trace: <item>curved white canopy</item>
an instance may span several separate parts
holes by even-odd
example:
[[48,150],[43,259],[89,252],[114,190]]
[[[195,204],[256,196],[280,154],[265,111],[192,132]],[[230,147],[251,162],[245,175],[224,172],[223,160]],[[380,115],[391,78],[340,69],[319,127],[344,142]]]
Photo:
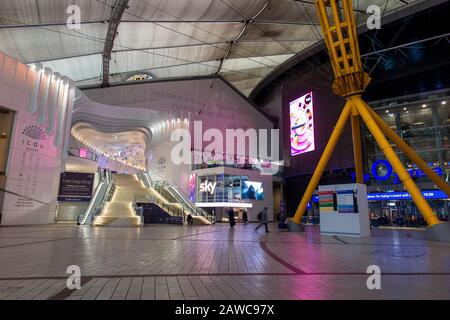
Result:
[[[179,77],[218,74],[229,81],[245,95],[249,95],[252,89],[275,68],[298,53],[321,40],[319,28],[313,0],[128,0],[128,6],[122,14],[112,46],[111,59],[109,65],[110,82],[124,81],[135,73],[146,72],[157,78]],[[73,79],[80,85],[101,83],[103,75],[103,57],[106,41],[112,41],[106,36],[111,25],[114,6],[127,0],[16,0],[12,1],[0,1],[0,50],[25,63],[39,62]],[[386,12],[416,1],[384,0],[354,0],[354,7],[360,22],[365,18],[365,10],[369,4],[377,4]],[[79,5],[81,16],[81,29],[69,29],[66,24],[69,15],[66,9],[71,5]]]

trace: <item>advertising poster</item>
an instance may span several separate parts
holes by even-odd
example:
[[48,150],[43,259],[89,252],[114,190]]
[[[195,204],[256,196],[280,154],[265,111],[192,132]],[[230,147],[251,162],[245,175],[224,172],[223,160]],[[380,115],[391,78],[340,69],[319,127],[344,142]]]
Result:
[[9,163],[9,172],[5,188],[13,193],[5,193],[2,220],[2,225],[42,223],[52,223],[56,204],[56,196],[61,162],[59,151],[54,144],[54,135],[49,135],[45,132],[45,128],[34,124],[33,121],[27,118],[28,113],[22,112],[15,125],[15,129],[14,140],[12,141],[11,156]]
[[58,201],[89,201],[91,198],[93,190],[94,177],[94,173],[85,173],[65,172],[61,173],[59,190],[58,197]]
[[310,92],[289,103],[290,117],[290,134],[291,156],[298,155],[315,150],[314,124],[313,103],[313,96],[312,92]]
[[242,199],[264,200],[264,193],[263,189],[262,184],[261,182],[245,181],[243,181],[242,194]]

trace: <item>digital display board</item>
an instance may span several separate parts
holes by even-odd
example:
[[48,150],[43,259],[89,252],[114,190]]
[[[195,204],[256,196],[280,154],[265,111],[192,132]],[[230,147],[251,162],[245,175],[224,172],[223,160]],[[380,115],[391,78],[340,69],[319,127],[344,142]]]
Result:
[[290,133],[290,149],[291,157],[315,150],[314,123],[313,95],[312,91],[294,100],[289,103]]
[[87,156],[88,150],[84,148],[80,148],[79,152],[79,156],[82,158],[87,158]]
[[242,199],[246,199],[263,200],[264,198],[264,194],[262,184],[261,182],[243,181],[242,192]]
[[[410,200],[412,199],[411,195],[407,192],[381,192],[379,193],[369,193],[367,197],[369,201],[380,200]],[[440,190],[428,190],[424,191],[420,191],[425,199],[447,199],[447,195],[442,191]]]
[[[407,192],[380,192],[376,193],[368,193],[367,197],[368,201],[387,201],[406,200],[410,200],[412,199],[411,195]],[[441,190],[426,190],[421,192],[425,199],[447,199],[447,195]],[[321,202],[320,198],[321,194],[318,196],[313,194],[312,201],[315,203],[319,203]]]

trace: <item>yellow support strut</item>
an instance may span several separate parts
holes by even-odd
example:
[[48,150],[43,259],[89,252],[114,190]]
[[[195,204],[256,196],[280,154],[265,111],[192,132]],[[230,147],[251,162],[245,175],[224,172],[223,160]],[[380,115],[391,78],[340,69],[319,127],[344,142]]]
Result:
[[371,109],[368,109],[370,113],[383,133],[402,150],[404,154],[420,168],[434,183],[450,197],[450,185],[446,182],[433,171],[420,156],[399,137],[379,116],[376,112]]
[[366,125],[374,137],[376,141],[397,174],[400,180],[410,194],[414,202],[420,211],[429,226],[440,223],[440,222],[417,187],[404,167],[393,149],[388,142],[369,111],[370,107],[359,97],[354,97],[353,99],[358,111]]
[[322,155],[312,177],[304,194],[300,204],[296,211],[293,221],[300,225],[302,216],[305,211],[314,191],[318,184],[323,172],[327,165],[329,160],[342,132],[349,117],[351,113],[352,108],[352,104],[348,101],[345,106],[339,118]]
[[352,116],[351,118],[352,136],[354,155],[356,179],[356,182],[360,184],[364,184],[363,173],[362,150],[361,146],[360,123],[360,118],[357,113],[356,106],[353,106]]
[[352,0],[314,0],[324,37],[324,41],[331,59],[331,66],[335,77],[332,87],[334,93],[347,99],[347,101],[304,194],[292,220],[295,223],[299,224],[314,191],[317,186],[346,123],[351,114],[352,134],[357,183],[363,183],[363,168],[361,151],[360,116],[372,133],[387,159],[391,164],[429,226],[441,223],[435,215],[388,142],[385,135],[389,138],[437,185],[450,196],[450,186],[436,175],[434,171],[392,130],[382,120],[360,97],[370,81],[370,76],[363,71],[357,38],[356,29],[352,4]]

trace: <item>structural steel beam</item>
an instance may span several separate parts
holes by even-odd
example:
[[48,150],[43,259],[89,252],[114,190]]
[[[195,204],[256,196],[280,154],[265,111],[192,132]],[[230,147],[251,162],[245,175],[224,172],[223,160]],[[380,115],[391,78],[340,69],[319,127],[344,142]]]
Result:
[[102,86],[105,87],[109,85],[109,74],[111,55],[114,44],[114,41],[117,34],[117,29],[124,11],[128,8],[128,4],[129,0],[116,0],[109,20],[107,34],[105,40],[104,50],[102,55],[103,59],[103,75]]
[[351,114],[353,106],[352,102],[348,101],[347,102],[340,116],[324,150],[313,174],[306,190],[304,193],[300,203],[293,218],[293,220],[296,224],[300,224],[304,213],[307,208],[308,203],[312,197],[313,193],[316,188],[325,169],[333,152],[340,137],[344,129],[346,123]]
[[370,131],[381,149],[385,155],[387,160],[391,163],[400,180],[404,186],[411,195],[412,198],[428,225],[431,226],[441,223],[440,222],[414,182],[409,174],[406,170],[395,152],[385,137],[383,133],[369,111],[370,107],[358,96],[353,98],[359,114]]
[[[324,37],[324,41],[331,60],[331,64],[335,78],[332,86],[334,93],[342,97],[346,98],[347,102],[342,112],[322,155],[294,216],[292,220],[295,224],[300,224],[301,220],[314,191],[317,186],[330,157],[336,145],[345,124],[351,113],[352,123],[352,134],[354,145],[354,156],[358,183],[363,183],[361,151],[361,139],[359,130],[361,118],[372,134],[380,148],[393,167],[403,185],[411,195],[414,202],[426,221],[434,239],[450,239],[449,227],[439,227],[441,223],[406,170],[392,147],[387,140],[386,135],[397,144],[434,182],[447,191],[446,183],[436,176],[432,169],[427,167],[423,160],[383,122],[362,99],[361,96],[370,81],[369,75],[363,71],[356,32],[356,28],[352,6],[352,0],[315,0],[316,6]],[[292,230],[297,229],[292,224],[288,224]]]
[[353,106],[351,120],[352,136],[354,155],[355,168],[356,176],[356,182],[362,184],[364,183],[363,174],[363,167],[362,152],[360,128],[360,118],[358,114],[355,106]]
[[428,177],[431,180],[450,197],[450,187],[448,183],[438,176],[416,152],[405,142],[384,122],[381,118],[376,112],[371,109],[368,109],[371,115],[384,134],[402,150],[404,154],[422,170]]

